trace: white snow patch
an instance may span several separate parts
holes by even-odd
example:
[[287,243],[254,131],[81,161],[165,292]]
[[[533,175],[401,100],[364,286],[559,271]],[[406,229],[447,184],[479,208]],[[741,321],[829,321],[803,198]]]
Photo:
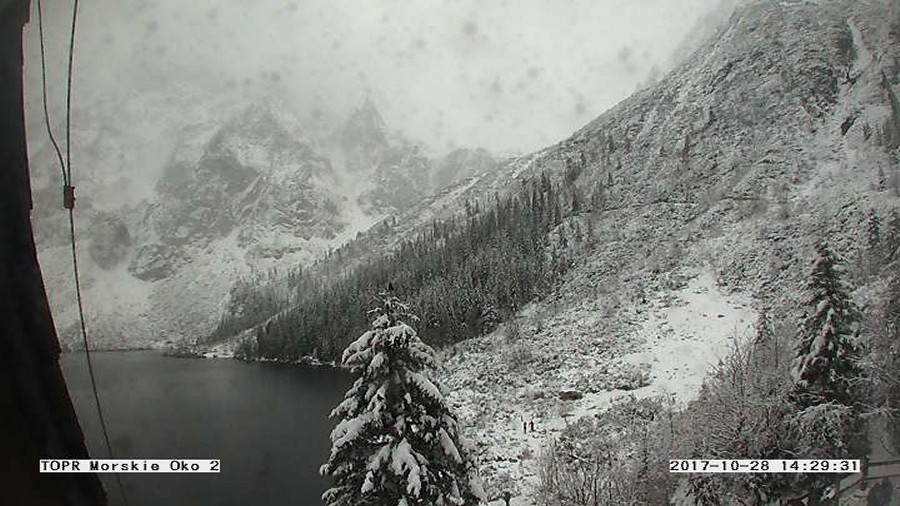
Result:
[[676,293],[677,305],[656,309],[638,333],[645,343],[643,350],[623,357],[627,362],[634,364],[650,364],[652,384],[640,392],[648,395],[673,394],[679,402],[687,402],[695,396],[710,368],[733,349],[736,340],[749,336],[757,315],[750,307],[750,300],[739,297],[728,297],[719,290],[712,275],[706,271],[690,281],[686,287]]

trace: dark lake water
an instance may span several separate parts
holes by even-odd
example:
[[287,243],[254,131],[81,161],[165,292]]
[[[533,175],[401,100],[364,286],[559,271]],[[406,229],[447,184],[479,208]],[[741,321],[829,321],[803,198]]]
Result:
[[[328,436],[334,423],[326,417],[350,385],[350,376],[331,369],[264,363],[247,364],[236,361],[167,358],[155,352],[92,353],[92,360],[116,458],[159,459],[221,459],[221,474],[121,474],[130,506],[207,505],[226,506],[319,505],[327,482],[318,475],[318,467],[326,460],[330,445]],[[60,361],[93,458],[107,458],[93,400],[83,354],[65,354]],[[102,475],[112,505],[122,504],[111,475]]]

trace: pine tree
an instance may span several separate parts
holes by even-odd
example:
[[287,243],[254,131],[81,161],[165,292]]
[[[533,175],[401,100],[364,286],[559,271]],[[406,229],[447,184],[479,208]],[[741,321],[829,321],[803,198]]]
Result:
[[[878,346],[880,352],[878,360],[882,365],[881,380],[886,387],[884,394],[888,407],[896,410],[900,401],[900,383],[896,379],[900,374],[900,276],[895,276],[889,284],[886,303],[883,310],[884,330],[880,335]],[[888,430],[896,448],[900,445],[900,417],[893,417],[888,422]]]
[[581,197],[578,188],[574,188],[572,192],[571,205],[571,210],[572,214],[576,215],[581,213]]
[[898,250],[900,250],[900,212],[899,214],[896,208],[891,213],[891,217],[886,226],[883,241],[883,248],[885,251],[885,257],[889,261],[894,259],[898,254]]
[[484,497],[473,463],[468,458],[460,436],[456,419],[438,387],[427,376],[425,371],[435,366],[434,351],[421,341],[409,323],[417,321],[406,305],[390,294],[381,294],[376,308],[369,313],[374,317],[370,329],[347,347],[341,361],[358,378],[331,416],[340,420],[330,436],[333,444],[329,460],[321,469],[322,474],[333,478],[335,484],[322,495],[328,506],[424,506],[475,505]]
[[760,313],[755,324],[755,342],[758,344],[766,344],[770,342],[774,339],[774,333],[772,326],[771,318],[768,309],[764,308]]
[[783,351],[779,345],[778,337],[775,332],[771,314],[768,308],[764,308],[760,313],[755,325],[754,348],[756,360],[771,364],[778,370],[779,362],[783,362],[780,355]]
[[818,257],[814,263],[808,284],[809,299],[806,305],[807,311],[802,321],[798,335],[798,344],[792,371],[800,404],[806,406],[828,402],[834,402],[850,406],[854,404],[850,393],[852,381],[859,375],[858,359],[860,352],[856,337],[859,319],[859,314],[849,295],[849,288],[843,281],[838,259],[824,242],[817,246]]
[[[787,441],[797,455],[816,455],[820,458],[858,458],[869,453],[865,421],[861,416],[862,402],[856,393],[861,392],[857,383],[861,379],[859,362],[861,351],[857,338],[860,315],[849,294],[850,290],[843,280],[839,260],[823,242],[817,246],[818,254],[808,284],[807,311],[801,323],[792,374],[795,383],[790,396],[796,409],[785,418]],[[820,504],[825,490],[831,483],[831,479],[817,473],[797,476],[796,490],[806,490],[809,495],[808,504]]]
[[876,251],[879,247],[881,239],[881,220],[875,209],[871,209],[868,216],[867,225],[867,244],[870,251]]

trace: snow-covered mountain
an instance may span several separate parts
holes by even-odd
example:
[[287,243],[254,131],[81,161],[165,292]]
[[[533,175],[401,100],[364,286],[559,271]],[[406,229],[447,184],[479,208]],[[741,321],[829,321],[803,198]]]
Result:
[[[885,216],[900,208],[900,5],[892,0],[757,1],[744,4],[679,66],[652,86],[642,89],[561,142],[533,154],[504,162],[492,170],[478,171],[396,215],[393,225],[364,233],[340,261],[356,265],[371,255],[391,251],[436,219],[462,214],[470,201],[489,206],[497,194],[509,194],[546,174],[568,192],[567,217],[552,235],[580,239],[550,242],[553,254],[568,254],[574,265],[551,295],[530,305],[495,332],[447,349],[444,376],[453,391],[451,398],[481,443],[482,472],[499,487],[522,484],[525,499],[536,479],[538,450],[573,417],[588,416],[622,395],[671,395],[680,403],[692,398],[710,366],[749,330],[758,310],[765,307],[791,322],[801,306],[803,280],[816,243],[825,238],[848,263],[862,260],[869,211]],[[540,435],[523,435],[521,421],[536,417]]]
[[[241,276],[307,264],[387,216],[406,208],[465,170],[448,166],[443,159],[433,160],[413,143],[390,133],[374,104],[368,100],[341,123],[331,127],[305,119],[275,100],[250,102],[186,93],[172,96],[149,92],[127,99],[115,99],[75,112],[73,138],[81,254],[87,305],[94,342],[100,347],[127,347],[190,341],[208,332],[228,298],[230,287]],[[39,140],[31,144],[36,234],[51,300],[64,341],[73,342],[75,317],[66,223],[59,201],[60,192],[55,154],[41,136],[32,136]]]
[[715,269],[721,282],[762,295],[791,282],[786,264],[801,266],[808,248],[818,238],[829,237],[847,254],[856,254],[869,206],[886,214],[896,203],[898,128],[900,121],[897,86],[900,81],[900,7],[888,0],[862,3],[837,0],[779,2],[758,0],[741,7],[680,66],[651,87],[639,91],[558,144],[503,163],[495,170],[477,173],[429,197],[397,216],[395,232],[363,234],[373,246],[357,248],[363,251],[390,249],[400,238],[409,237],[431,220],[463,212],[467,200],[489,202],[495,193],[514,191],[522,180],[537,180],[543,172],[558,182],[571,177],[582,201],[591,204],[568,221],[591,221],[602,250],[579,263],[585,271],[572,279],[592,284],[600,274],[631,277],[647,271],[665,272],[690,257]]
[[[344,124],[326,134],[308,129],[277,106],[224,103],[218,109],[145,97],[137,103],[154,111],[187,110],[179,128],[144,128],[165,143],[149,147],[125,119],[79,118],[79,167],[109,172],[79,184],[83,228],[82,257],[88,259],[88,303],[96,336],[111,344],[195,338],[217,318],[233,280],[247,272],[305,262],[362,231],[336,267],[343,269],[392,250],[437,219],[464,214],[470,202],[490,203],[545,175],[565,190],[565,218],[552,234],[548,254],[569,256],[573,265],[550,295],[525,307],[490,334],[447,348],[442,373],[453,392],[448,398],[481,445],[478,451],[489,485],[520,483],[525,498],[536,480],[537,456],[569,420],[598,412],[619,396],[671,395],[677,403],[692,398],[709,368],[749,327],[763,306],[790,322],[800,306],[803,281],[816,242],[825,238],[848,263],[861,260],[870,209],[883,217],[900,208],[900,11],[896,0],[754,0],[743,4],[677,67],[559,143],[532,154],[497,164],[481,151],[457,151],[435,162],[390,134],[373,104],[366,103]],[[37,146],[35,160],[36,226],[51,300],[62,325],[73,323],[67,253],[58,201],[49,149]],[[129,180],[134,175],[154,182],[144,195]],[[522,420],[536,419],[537,434],[520,431]],[[139,172],[135,153],[158,162]],[[861,304],[866,304],[865,280],[855,280]],[[393,218],[382,227],[368,227],[389,213]],[[142,150],[124,149],[125,140]]]
[[368,175],[367,184],[356,199],[367,213],[404,209],[432,191],[432,163],[417,146],[404,139],[389,134],[383,119],[369,98],[357,109],[335,135],[332,141],[341,160],[349,173]]
[[[665,395],[682,405],[695,396],[710,367],[733,348],[733,339],[747,337],[758,311],[764,308],[794,322],[803,303],[802,287],[817,240],[826,239],[853,266],[864,256],[866,213],[873,208],[881,217],[900,207],[900,107],[900,6],[895,2],[823,1],[754,1],[736,11],[726,24],[682,65],[655,85],[630,97],[558,145],[508,166],[490,179],[459,186],[459,198],[483,197],[482,188],[505,187],[510,179],[534,177],[543,170],[564,178],[568,159],[580,170],[575,186],[593,209],[571,219],[570,224],[592,222],[594,248],[574,253],[578,262],[554,295],[527,308],[516,319],[525,336],[511,344],[504,330],[447,351],[445,374],[458,407],[466,413],[472,437],[481,442],[482,473],[496,488],[513,485],[522,505],[531,504],[539,473],[538,457],[567,424],[604,410],[617,398]],[[539,434],[522,434],[521,421],[536,418]],[[584,396],[571,402],[559,399],[557,392],[576,391]],[[857,294],[862,305],[868,303],[865,287]]]

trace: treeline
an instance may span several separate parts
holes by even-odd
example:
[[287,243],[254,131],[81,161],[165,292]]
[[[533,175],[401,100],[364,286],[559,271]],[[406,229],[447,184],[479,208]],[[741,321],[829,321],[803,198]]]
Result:
[[[227,312],[214,335],[218,337],[232,335],[262,323],[237,351],[240,357],[295,360],[306,357],[330,360],[338,357],[350,337],[357,335],[368,326],[367,313],[375,294],[391,286],[396,296],[406,300],[421,319],[419,334],[431,345],[441,346],[490,332],[506,317],[537,296],[547,293],[572,264],[569,245],[582,240],[585,233],[578,224],[560,227],[567,217],[582,210],[573,176],[554,183],[545,173],[535,181],[526,181],[512,194],[502,197],[496,195],[487,202],[466,202],[465,215],[434,222],[414,239],[404,242],[394,253],[368,262],[343,275],[324,276],[295,272],[279,288],[238,285],[233,295],[231,311]],[[558,227],[560,234],[549,234]]]

